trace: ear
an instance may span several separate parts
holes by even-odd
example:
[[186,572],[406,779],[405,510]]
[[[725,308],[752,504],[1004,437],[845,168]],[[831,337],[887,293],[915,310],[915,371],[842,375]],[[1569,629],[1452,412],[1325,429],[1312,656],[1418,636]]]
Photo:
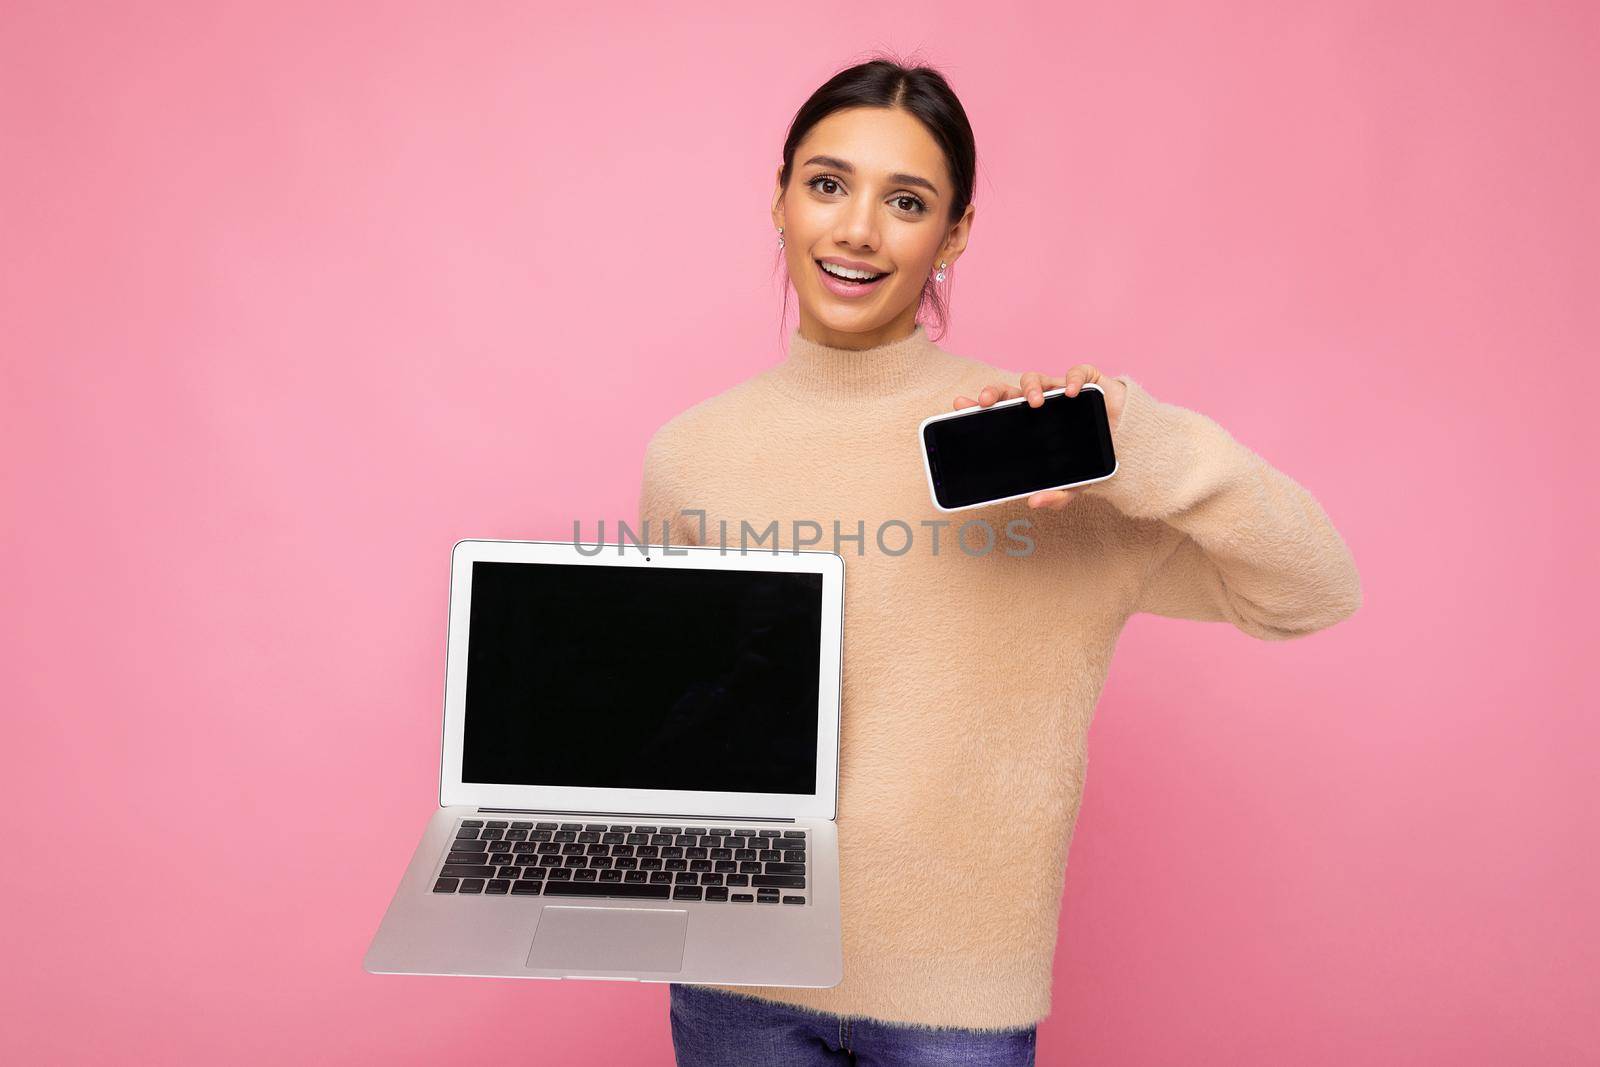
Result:
[[962,217],[954,226],[941,247],[939,259],[953,265],[967,246],[975,213],[975,206],[969,203]]
[[780,163],[775,174],[775,188],[771,207],[772,219],[775,229],[784,225],[783,219],[782,202],[784,190],[781,181],[783,167]]

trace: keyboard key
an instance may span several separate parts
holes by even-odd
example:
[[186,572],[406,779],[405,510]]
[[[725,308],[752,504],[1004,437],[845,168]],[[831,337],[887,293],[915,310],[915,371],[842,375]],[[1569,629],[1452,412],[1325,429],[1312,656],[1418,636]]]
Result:
[[559,829],[563,831],[579,831],[583,829],[583,824],[579,823],[571,823],[565,822],[560,824]]
[[757,892],[757,901],[761,903],[779,903],[779,892],[775,889],[759,889]]
[[523,880],[543,880],[545,876],[545,872],[542,868],[534,867],[524,868],[521,876]]
[[783,904],[794,904],[801,905],[805,904],[805,898],[801,896],[786,895],[782,897]]
[[712,835],[721,836],[727,836],[733,832],[731,828],[721,827],[711,827],[708,832]]
[[728,900],[728,887],[724,885],[716,885],[706,888],[706,900]]
[[484,880],[477,878],[468,878],[462,880],[460,884],[459,892],[465,894],[481,894],[484,886]]
[[607,832],[609,828],[607,824],[585,824],[585,831]]
[[511,829],[516,830],[529,830],[533,829],[533,823],[528,821],[516,821],[511,823]]
[[801,830],[784,830],[781,836],[788,838],[803,838],[806,836],[805,831]]
[[686,834],[695,835],[702,835],[708,832],[705,827],[686,827],[683,832]]
[[666,885],[619,883],[581,883],[556,881],[546,883],[544,896],[562,896],[631,897],[666,899],[670,897],[671,887]]
[[481,828],[483,825],[483,821],[474,819],[464,819],[461,823],[462,827]]
[[754,898],[752,894],[744,893],[736,893],[732,895],[732,901],[737,902],[753,902]]
[[503,820],[491,820],[485,824],[487,828],[494,829],[500,829],[502,830],[508,827],[508,822]]
[[477,838],[479,830],[471,827],[464,826],[458,830],[455,836],[457,839],[468,840],[472,840]]
[[472,852],[456,851],[452,851],[447,854],[445,862],[451,864],[477,864],[485,858],[480,854]]
[[440,877],[461,878],[486,878],[491,876],[496,872],[494,867],[482,865],[445,865],[440,872]]
[[623,871],[615,869],[608,869],[600,871],[600,882],[619,882],[623,880]]
[[[776,837],[781,836],[781,832],[776,829],[761,829],[759,832],[759,836],[763,838]],[[490,825],[496,825],[491,823]]]
[[543,883],[538,881],[531,881],[524,879],[513,884],[511,890],[513,894],[524,895],[537,895],[542,891]]
[[562,881],[570,880],[572,876],[571,870],[564,867],[549,869],[547,873],[547,882]]
[[679,885],[674,887],[672,899],[679,900],[698,900],[702,899],[703,893],[703,889],[698,886]]
[[764,874],[791,874],[802,875],[806,873],[805,863],[767,862]]
[[598,871],[592,868],[577,869],[573,873],[573,880],[580,882],[596,882],[598,879]]
[[537,823],[537,830],[550,831],[558,829],[558,824],[554,822],[541,822]]
[[505,894],[509,892],[511,885],[509,880],[502,879],[488,880],[484,891],[489,894]]
[[749,886],[749,875],[743,874],[732,873],[726,875],[726,881],[729,886]]
[[463,852],[487,852],[489,843],[485,841],[463,840],[456,840],[451,843],[451,850]]
[[805,878],[800,876],[782,875],[771,875],[760,874],[751,876],[751,884],[757,887],[805,888]]
[[436,882],[432,892],[441,893],[453,893],[457,890],[459,879],[452,877],[441,877]]

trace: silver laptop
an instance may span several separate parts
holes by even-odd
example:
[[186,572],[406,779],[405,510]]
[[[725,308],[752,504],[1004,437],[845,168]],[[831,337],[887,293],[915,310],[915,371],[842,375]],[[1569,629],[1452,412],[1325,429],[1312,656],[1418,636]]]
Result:
[[844,565],[841,555],[812,551],[729,552],[722,548],[464,539],[453,548],[439,801],[363,962],[368,972],[827,987],[842,981],[836,812]]

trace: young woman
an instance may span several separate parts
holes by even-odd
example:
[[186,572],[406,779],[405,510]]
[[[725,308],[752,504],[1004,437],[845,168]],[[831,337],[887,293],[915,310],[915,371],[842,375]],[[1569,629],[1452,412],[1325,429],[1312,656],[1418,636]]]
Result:
[[[1120,630],[1133,612],[1226,622],[1268,641],[1307,635],[1351,615],[1360,604],[1359,577],[1344,543],[1313,496],[1199,413],[1157,400],[1126,374],[1111,378],[1092,365],[1014,374],[940,348],[917,316],[927,306],[943,324],[946,290],[972,231],[975,146],[963,106],[937,71],[877,59],[834,75],[797,112],[784,145],[771,214],[801,319],[782,362],[681,413],[655,432],[646,451],[639,519],[679,543],[721,544],[736,552],[775,523],[780,547],[837,550],[847,559],[838,812],[845,978],[833,988],[672,985],[669,1012],[678,1062],[686,1065],[870,1063],[1031,1064],[1037,1023],[1047,1015],[1065,863],[1085,781],[1087,728]],[[1105,389],[1120,470],[1105,482],[991,506],[953,523],[930,502],[915,427],[937,411],[1021,396],[1037,407],[1045,390],[1091,382]],[[1062,345],[1048,333],[1025,359],[1039,367]]]

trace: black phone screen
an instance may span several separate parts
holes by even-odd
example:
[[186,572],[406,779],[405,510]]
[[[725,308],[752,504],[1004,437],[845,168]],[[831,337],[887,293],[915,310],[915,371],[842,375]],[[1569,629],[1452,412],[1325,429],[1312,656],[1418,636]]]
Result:
[[937,420],[924,427],[923,433],[936,500],[944,508],[956,508],[1111,475],[1116,465],[1103,393],[1095,389],[1082,389],[1077,396],[1047,395],[1038,409],[1024,402],[1001,407],[971,408],[969,413]]

